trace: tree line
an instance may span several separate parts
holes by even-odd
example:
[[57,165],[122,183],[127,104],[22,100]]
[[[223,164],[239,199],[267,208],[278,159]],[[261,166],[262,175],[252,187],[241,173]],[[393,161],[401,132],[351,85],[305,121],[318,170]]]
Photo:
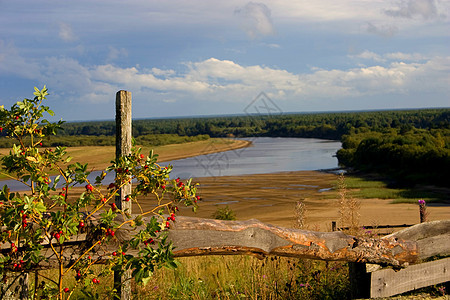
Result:
[[[387,174],[408,182],[429,181],[446,185],[445,178],[449,178],[450,162],[450,108],[428,109],[352,112],[306,113],[271,115],[250,115],[133,120],[133,134],[138,144],[153,146],[169,143],[175,143],[215,137],[293,137],[330,139],[342,141],[342,149],[336,154],[341,165],[359,170],[372,171]],[[49,142],[49,146],[115,145],[115,121],[95,121],[88,122],[65,123],[61,132]],[[0,138],[0,147],[11,146],[5,144],[5,138]]]

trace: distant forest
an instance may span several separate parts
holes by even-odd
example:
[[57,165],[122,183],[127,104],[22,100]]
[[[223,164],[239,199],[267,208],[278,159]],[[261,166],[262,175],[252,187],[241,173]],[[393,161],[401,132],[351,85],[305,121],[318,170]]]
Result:
[[[359,170],[382,173],[409,182],[432,183],[449,186],[450,170],[450,109],[440,109],[399,110],[387,111],[287,114],[274,116],[261,115],[160,119],[133,120],[133,134],[138,144],[154,146],[169,143],[175,143],[217,137],[293,137],[329,139],[342,141],[342,149],[336,154],[341,165]],[[95,121],[89,122],[65,123],[61,132],[49,141],[44,141],[44,146],[53,146],[114,145],[115,121]],[[9,147],[10,140],[0,138],[0,147]]]

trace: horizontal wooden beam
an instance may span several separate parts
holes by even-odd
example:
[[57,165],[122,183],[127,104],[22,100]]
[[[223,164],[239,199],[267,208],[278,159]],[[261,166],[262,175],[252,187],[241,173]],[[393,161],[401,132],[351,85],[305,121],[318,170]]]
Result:
[[[335,261],[359,262],[402,267],[417,263],[421,260],[436,255],[448,255],[450,251],[450,220],[425,223],[419,224],[382,238],[359,237],[348,235],[340,231],[330,232],[320,232],[280,227],[263,223],[257,220],[239,221],[226,221],[178,216],[168,232],[169,238],[174,244],[174,257],[213,255],[226,255],[249,254],[261,257],[271,255]],[[100,262],[110,259],[110,253],[117,250],[122,242],[135,234],[140,229],[125,225],[116,231],[115,238],[111,241],[95,247],[96,254],[91,257]],[[69,265],[77,259],[87,248],[90,244],[90,235],[80,234],[65,243],[64,260]],[[57,265],[56,257],[50,248],[47,241],[43,255],[48,259],[42,263],[39,268],[51,268]],[[138,250],[134,249],[128,249],[127,254],[136,255]],[[2,252],[9,251],[4,243]],[[151,219],[143,218],[144,224]]]
[[250,254],[261,256],[272,255],[327,260],[337,260],[353,262],[365,262],[403,267],[416,262],[418,258],[417,242],[412,241],[405,241],[394,238],[387,238],[379,239],[351,236],[339,231],[333,232],[318,232],[287,228],[262,223],[257,220],[239,221],[227,221],[186,217],[178,217],[177,221],[169,233],[169,237],[173,242],[175,247],[174,252],[175,257],[221,254],[219,255]]

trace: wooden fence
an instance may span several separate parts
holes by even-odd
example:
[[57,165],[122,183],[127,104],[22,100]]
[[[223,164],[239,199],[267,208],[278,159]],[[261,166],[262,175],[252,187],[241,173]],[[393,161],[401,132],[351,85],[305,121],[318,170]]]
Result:
[[[450,256],[450,220],[437,221],[419,224],[381,238],[360,237],[348,235],[341,231],[327,232],[319,232],[279,227],[262,223],[256,220],[240,221],[226,221],[185,217],[179,216],[169,231],[169,238],[175,246],[174,257],[209,255],[254,255],[260,257],[272,255],[334,261],[346,261],[351,263],[354,297],[377,297],[394,295],[409,290],[450,281],[450,258],[424,263],[422,262],[435,256]],[[125,155],[129,153],[131,144],[131,93],[124,91],[118,91],[116,99],[117,112],[116,117],[118,146],[116,151],[117,155]],[[27,280],[29,274],[19,273],[16,279],[2,285],[2,292],[8,288],[9,293],[3,293],[4,299],[27,299],[28,291]],[[90,242],[86,234],[81,234],[65,244],[66,249],[62,258],[67,265],[76,260]],[[131,299],[129,273],[121,276],[114,275],[114,285],[120,292],[121,299]],[[141,228],[122,226],[116,233],[114,242],[103,246],[113,251],[136,230]],[[58,259],[47,243],[42,254],[47,258],[38,268],[52,268],[58,265]],[[116,200],[116,206],[123,207],[130,204],[123,201],[124,197],[119,196]],[[137,251],[130,250],[126,254],[136,254]],[[7,252],[6,246],[2,245],[1,251]],[[123,196],[130,192],[124,189]],[[391,268],[382,269],[373,265]],[[118,217],[116,222],[124,221]]]

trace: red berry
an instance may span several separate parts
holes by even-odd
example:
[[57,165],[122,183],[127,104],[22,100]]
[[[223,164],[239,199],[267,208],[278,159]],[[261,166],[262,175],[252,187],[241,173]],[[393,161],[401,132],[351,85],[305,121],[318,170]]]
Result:
[[166,228],[170,228],[170,224],[167,220],[166,224]]
[[112,254],[113,256],[117,256],[117,252],[114,251]]
[[179,183],[180,182],[180,178],[179,177],[176,179],[176,183]]
[[166,187],[167,186],[163,185],[160,187],[164,190]]
[[39,144],[41,147],[43,145],[41,141]]
[[142,154],[140,154],[140,158],[143,159],[144,157],[144,155]]
[[118,168],[117,171],[117,173],[122,173],[122,168]]
[[78,225],[79,228],[83,228],[85,225],[83,221],[80,221]]
[[19,116],[16,116],[15,119],[18,120],[19,118]]
[[113,238],[115,234],[115,233],[112,229],[110,232],[110,234]]
[[88,256],[88,259],[91,260],[91,256]]
[[2,126],[1,128],[0,126],[0,132],[4,131],[3,130]]
[[98,281],[96,278],[93,278],[92,281],[95,285]]
[[130,200],[131,199],[127,196],[125,199],[126,202],[129,202]]
[[170,219],[173,221],[175,221],[175,216],[171,216]]
[[125,256],[127,254],[124,252],[122,252],[122,255]]
[[117,207],[115,203],[111,203],[111,207],[112,211],[114,211],[118,208]]
[[196,196],[196,199],[199,200],[202,198],[200,196]]
[[67,293],[69,292],[69,288],[65,287],[67,288],[64,288],[64,292]]
[[86,190],[87,190],[92,192],[93,190],[93,186],[89,184],[87,185],[86,186]]
[[14,268],[17,268],[18,266],[17,262],[16,264],[15,262],[13,265]]
[[60,239],[60,235],[61,234],[57,233],[56,232],[55,237],[58,241]]

